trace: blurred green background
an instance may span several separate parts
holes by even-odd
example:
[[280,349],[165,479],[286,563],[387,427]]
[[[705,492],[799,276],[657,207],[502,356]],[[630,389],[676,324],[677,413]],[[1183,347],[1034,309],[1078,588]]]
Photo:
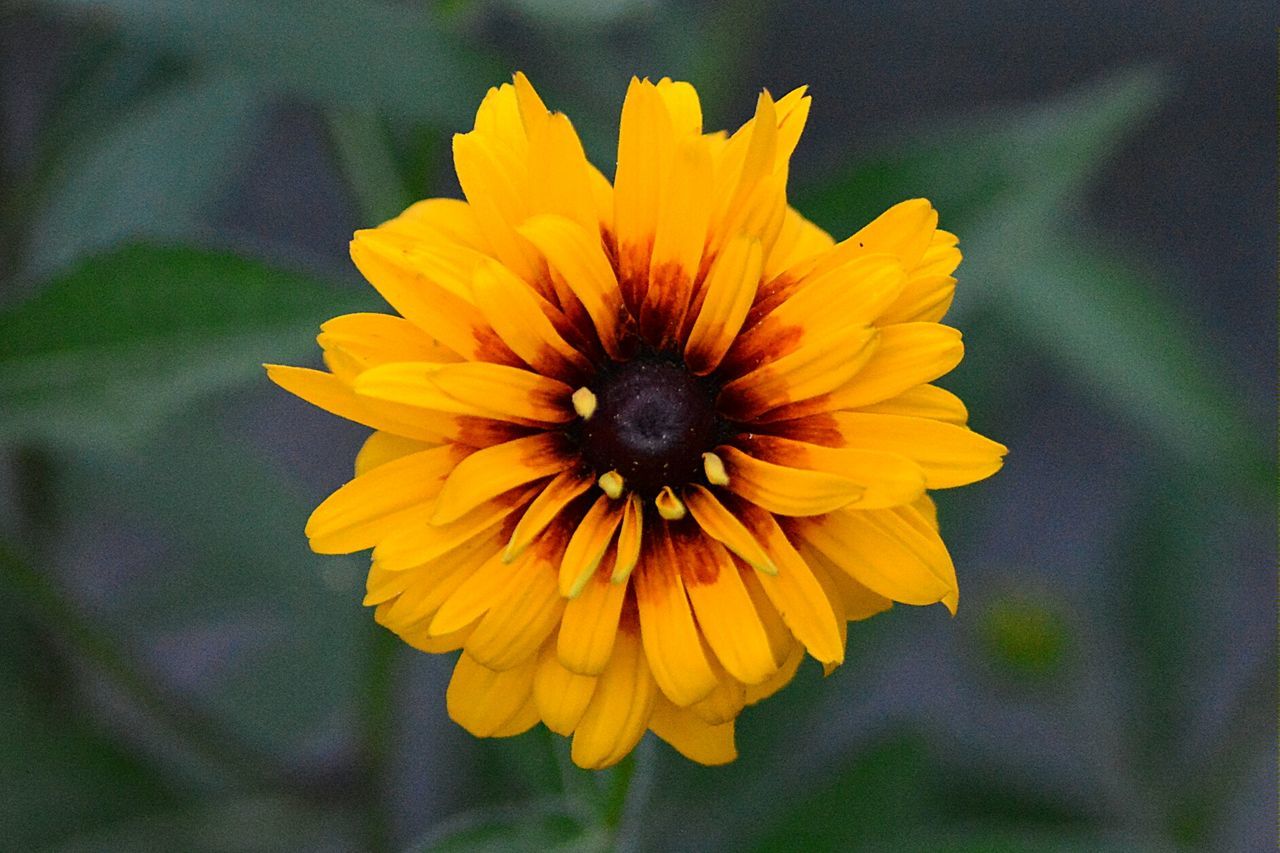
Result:
[[[1073,4],[587,0],[450,0],[426,4],[365,0],[48,0],[0,4],[0,849],[237,851],[550,849],[1055,851],[1271,849],[1276,840],[1275,220],[1275,6],[1081,1]],[[301,532],[310,507],[346,478],[363,431],[268,387],[260,362],[315,363],[315,327],[333,314],[380,305],[345,258],[347,237],[425,195],[458,195],[449,160],[449,134],[466,128],[484,90],[523,68],[553,107],[570,112],[595,162],[610,173],[620,102],[631,74],[684,77],[699,86],[712,128],[744,121],[759,89],[811,84],[815,107],[793,167],[793,202],[840,237],[901,198],[929,196],[966,251],[953,323],[965,330],[969,357],[944,383],[969,401],[975,426],[1013,450],[998,478],[940,499],[963,590],[960,615],[902,607],[850,629],[848,663],[828,680],[808,665],[787,690],[739,720],[740,761],[721,770],[692,766],[658,743],[631,784],[633,807],[615,827],[609,797],[621,778],[561,772],[552,740],[541,728],[511,741],[477,742],[446,720],[443,694],[452,661],[418,654],[384,635],[360,607],[365,559],[312,556]]]

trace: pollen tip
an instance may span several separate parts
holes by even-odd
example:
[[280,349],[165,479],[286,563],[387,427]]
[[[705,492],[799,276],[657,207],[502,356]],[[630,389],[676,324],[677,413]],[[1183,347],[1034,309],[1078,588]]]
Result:
[[655,499],[655,503],[661,517],[669,521],[676,521],[684,518],[687,512],[685,505],[675,494],[670,486],[664,486]]
[[577,389],[572,395],[572,401],[573,407],[576,413],[585,420],[589,420],[595,412],[598,404],[596,396],[588,387],[584,386]]
[[578,577],[574,579],[567,590],[562,588],[562,594],[569,599],[575,599],[579,597],[594,574],[594,566],[591,569],[581,572]]
[[778,568],[771,560],[766,558],[764,562],[753,562],[752,566],[763,574],[770,576],[777,576],[779,572]]
[[730,481],[723,460],[716,454],[712,452],[706,452],[702,454],[704,472],[709,483],[719,486],[726,486]]
[[621,497],[623,493],[625,485],[623,477],[616,470],[612,470],[600,476],[597,482],[601,489],[612,499],[617,499]]

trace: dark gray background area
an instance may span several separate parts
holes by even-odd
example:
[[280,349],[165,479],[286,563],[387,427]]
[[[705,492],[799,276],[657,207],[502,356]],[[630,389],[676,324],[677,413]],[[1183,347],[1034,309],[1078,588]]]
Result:
[[[1172,84],[1165,104],[1106,162],[1071,227],[1146,264],[1196,334],[1221,358],[1220,380],[1244,399],[1260,431],[1273,435],[1276,407],[1277,117],[1277,9],[1272,3],[960,2],[845,3],[811,0],[758,11],[721,124],[745,119],[760,85],[777,93],[808,83],[815,105],[795,162],[795,183],[812,183],[854,154],[977,113],[1051,97],[1135,64],[1155,63]],[[1160,491],[1161,463],[1147,436],[1116,419],[1068,376],[1023,348],[1009,347],[1012,391],[999,412],[975,410],[974,423],[1012,448],[1007,467],[995,480],[948,498],[943,509],[975,500],[983,507],[953,543],[963,594],[960,618],[897,607],[853,663],[826,681],[823,692],[788,733],[795,749],[754,768],[773,786],[803,785],[892,722],[905,720],[931,731],[948,761],[989,763],[995,772],[1033,780],[1053,777],[1063,799],[1134,831],[1157,817],[1134,811],[1123,730],[1133,726],[1132,640],[1114,606],[1130,579],[1116,576],[1133,534],[1121,521],[1146,502],[1178,504],[1184,497]],[[1182,713],[1187,777],[1194,777],[1219,731],[1241,712],[1264,731],[1236,761],[1241,781],[1212,850],[1271,850],[1276,828],[1276,535],[1274,506],[1250,506],[1221,519],[1211,540],[1191,543],[1203,572],[1195,636],[1177,638],[1192,648],[1192,665],[1177,686],[1196,698]],[[350,232],[362,225],[331,154],[322,119],[307,104],[282,102],[261,119],[251,151],[206,221],[208,242],[256,252],[359,282],[345,255]],[[396,662],[401,681],[395,769],[396,837],[407,841],[439,818],[466,806],[474,792],[439,775],[441,765],[469,766],[486,759],[443,712],[447,660],[405,653]],[[231,395],[212,412],[302,480],[312,502],[345,480],[362,431],[263,387]],[[965,613],[1013,590],[1059,603],[1075,648],[1069,690],[1020,694],[989,672]],[[47,98],[76,68],[66,24],[30,11],[0,18],[1,157],[10,170],[28,162]],[[107,518],[79,518],[63,550],[64,577],[90,605],[108,607],[114,584],[158,575],[166,556],[153,531],[122,535]],[[675,801],[681,786],[715,786],[715,776],[695,773],[673,783],[655,834],[671,848],[694,849],[750,835],[765,816],[733,815]],[[473,37],[532,73],[555,64],[556,23],[500,6]],[[262,625],[241,625],[209,644],[152,638],[155,667],[181,689],[199,692],[200,672],[235,652],[235,632],[256,632]],[[290,757],[300,772],[340,774],[351,749],[341,708],[329,729]],[[609,37],[637,58],[637,73],[661,72],[644,37],[648,4]],[[620,103],[629,69],[610,69],[601,85]],[[446,177],[421,195],[456,193]],[[1186,501],[1214,506],[1214,495],[1193,495]]]

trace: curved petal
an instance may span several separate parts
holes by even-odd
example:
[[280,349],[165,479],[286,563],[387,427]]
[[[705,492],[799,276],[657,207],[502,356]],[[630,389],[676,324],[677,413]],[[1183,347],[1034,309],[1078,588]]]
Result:
[[565,668],[560,662],[553,643],[546,643],[540,655],[533,686],[534,698],[541,718],[550,730],[563,736],[571,735],[582,717],[594,693],[597,681],[596,677],[579,675]]
[[372,547],[389,534],[414,522],[426,520],[432,502],[438,494],[450,471],[466,454],[466,449],[445,445],[416,453],[388,463],[352,480],[331,495],[314,510],[306,525],[306,533],[316,553],[347,553]]
[[739,237],[730,242],[712,264],[703,289],[704,297],[685,345],[685,360],[690,370],[697,375],[705,375],[716,369],[736,338],[754,299],[761,273],[762,251],[759,241],[749,237]]
[[732,677],[744,683],[759,683],[777,670],[767,635],[734,561],[720,544],[696,532],[682,536],[678,543],[682,562],[681,575],[700,630],[719,662]]
[[569,601],[562,617],[557,642],[558,657],[564,667],[573,672],[584,675],[598,675],[604,670],[615,646],[622,609],[629,585],[622,583],[612,583],[606,567],[602,566],[577,596]]
[[719,542],[753,567],[767,574],[776,574],[777,569],[761,546],[737,517],[724,507],[711,491],[697,484],[686,487],[684,495],[685,503],[698,525],[706,535]]
[[758,575],[757,579],[787,626],[813,657],[824,663],[839,663],[843,661],[844,650],[839,628],[830,600],[803,559],[795,549],[782,529],[769,513],[749,506],[742,511],[745,523],[762,543],[779,569],[776,576]]
[[453,469],[440,492],[432,519],[433,524],[441,525],[457,520],[486,501],[514,488],[568,469],[575,462],[561,435],[553,433],[540,433],[479,450],[468,456]]
[[410,362],[383,365],[366,371],[357,378],[355,387],[358,394],[365,397],[428,410],[532,424],[566,423],[574,418],[568,401],[573,389],[561,382],[524,369],[482,362],[471,362],[448,364]]
[[820,515],[856,502],[862,497],[866,487],[850,479],[821,471],[789,467],[760,460],[734,447],[722,446],[715,451],[723,458],[729,477],[729,489],[746,500],[771,512],[792,516]]
[[803,522],[797,528],[799,535],[815,549],[861,584],[885,597],[908,604],[925,605],[943,601],[953,612],[958,591],[954,567],[945,545],[918,510],[910,506],[884,510],[848,510]]
[[529,286],[496,261],[489,261],[477,267],[473,281],[476,303],[488,322],[509,348],[540,374],[575,384],[592,370],[588,360],[564,339],[548,317],[558,312]]
[[651,716],[657,693],[639,638],[633,629],[620,631],[608,665],[597,681],[595,692],[574,733],[570,756],[576,765],[585,769],[600,769],[616,763],[631,751],[644,734]]
[[691,711],[677,708],[662,697],[656,702],[649,724],[651,731],[685,757],[704,765],[721,765],[736,760],[737,752],[734,740],[734,722],[730,721],[719,725],[708,724]]
[[[765,464],[796,470],[833,476],[855,484],[862,489],[858,497],[841,506],[855,505],[861,508],[882,508],[909,504],[925,492],[926,477],[920,466],[910,458],[901,454],[876,449],[854,448],[835,448],[768,435],[754,435],[749,438],[739,438],[745,450]],[[737,490],[731,477],[729,489]],[[814,513],[779,513],[809,515]]]
[[501,672],[496,672],[481,665],[464,653],[459,657],[446,693],[446,704],[450,718],[476,737],[496,736],[522,715],[531,696],[536,661],[532,659],[525,665]]
[[651,547],[648,542],[633,577],[642,640],[650,670],[663,693],[677,706],[686,707],[706,697],[716,685],[717,679],[703,651],[699,628],[694,619],[681,575],[682,565],[689,555],[677,552],[669,532],[669,525],[663,524],[655,537],[657,541]]
[[924,473],[926,486],[930,489],[948,488],[965,485],[987,478],[1000,469],[1007,450],[1005,446],[964,427],[929,419],[888,414],[840,412],[833,415],[846,447],[896,454],[912,459]]

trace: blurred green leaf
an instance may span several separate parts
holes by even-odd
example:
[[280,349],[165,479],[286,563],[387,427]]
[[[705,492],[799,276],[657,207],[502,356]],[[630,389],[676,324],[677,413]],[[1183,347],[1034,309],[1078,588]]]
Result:
[[927,822],[936,805],[928,789],[927,747],[919,737],[896,737],[875,745],[855,757],[818,788],[799,795],[796,791],[785,792],[792,808],[758,840],[754,849],[761,852],[801,850],[812,851],[849,849],[857,845],[891,838],[905,827],[920,826]]
[[1061,614],[1050,600],[1036,598],[1026,594],[1014,594],[993,600],[980,617],[979,631],[988,653],[1003,672],[1027,681],[1044,681],[1061,673],[1069,642],[1068,631]]
[[361,301],[313,278],[227,255],[186,249],[135,246],[86,261],[28,301],[0,315],[0,443],[37,439],[67,446],[125,446],[158,420],[196,397],[259,375],[264,357],[286,358],[308,352],[316,324],[345,307],[355,307]]
[[224,187],[229,170],[241,155],[261,103],[241,80],[228,77],[197,77],[161,90],[124,112],[104,131],[64,150],[42,180],[43,191],[27,236],[26,271],[39,279],[59,270],[86,253],[107,249],[129,238],[189,236],[200,214]]
[[287,850],[302,853],[319,850],[356,849],[349,821],[339,810],[304,805],[282,796],[259,796],[225,800],[213,800],[199,805],[167,810],[145,817],[120,822],[108,827],[77,834],[73,839],[50,848],[57,853],[94,853],[108,850],[114,853],[151,853],[158,850],[186,851],[190,853],[282,853]]
[[368,632],[379,630],[360,605],[365,559],[314,555],[302,532],[315,500],[275,472],[270,461],[218,425],[208,409],[196,408],[159,431],[141,451],[72,460],[64,478],[72,509],[83,515],[106,512],[115,524],[130,524],[163,537],[166,547],[160,558],[126,552],[114,558],[134,567],[132,581],[113,597],[104,618],[125,646],[181,664],[186,654],[197,654],[203,672],[198,683],[186,685],[189,702],[197,703],[255,750],[279,756],[298,753],[328,726],[339,723],[353,730],[358,672],[368,647]]
[[[1074,202],[1118,144],[1157,108],[1167,88],[1164,75],[1149,67],[1125,72],[1041,103],[984,114],[929,128],[919,128],[906,139],[855,157],[837,173],[796,189],[796,208],[839,237],[851,233],[895,203],[911,197],[928,197],[940,212],[940,226],[959,233],[964,248],[990,217],[1002,218],[1030,198],[1062,215],[1061,206]],[[973,282],[975,277],[962,266],[960,274]],[[972,249],[966,249],[966,266],[972,265]]]
[[557,801],[533,801],[526,804],[468,812],[447,821],[428,836],[413,844],[410,849],[424,853],[468,853],[499,850],[515,853],[542,853],[549,850],[570,851],[596,851],[608,849],[604,835],[600,831],[586,828]]
[[1125,837],[1111,837],[1089,832],[1046,830],[1021,831],[1013,827],[994,826],[985,828],[952,830],[935,834],[915,832],[904,826],[903,839],[894,842],[870,844],[861,849],[878,853],[893,853],[926,850],[936,853],[1135,853],[1163,851],[1169,849],[1166,843]]
[[212,66],[228,65],[252,75],[260,88],[310,97],[324,105],[380,109],[396,116],[457,126],[468,120],[492,78],[491,69],[473,52],[454,44],[424,10],[413,4],[391,4],[358,0],[222,0],[216,3],[194,3],[187,0],[41,0],[40,5],[58,11],[92,14],[116,22],[133,37],[148,44],[178,52]]
[[[66,698],[48,694],[45,679],[56,664],[34,626],[19,607],[19,598],[10,591],[0,598],[0,706],[0,820],[5,848],[19,850],[40,848],[76,832],[173,805],[174,798],[153,771],[86,723]],[[3,551],[0,560],[11,559],[9,552]]]
[[397,215],[413,202],[392,150],[387,130],[377,116],[366,111],[348,110],[332,110],[327,115],[330,135],[348,184],[357,202],[362,220],[370,225],[385,221]]
[[1136,274],[1134,266],[1069,233],[1063,223],[1077,217],[1083,191],[1125,136],[1155,110],[1167,87],[1162,74],[1148,68],[1127,72],[1039,105],[980,118],[935,132],[915,135],[911,142],[864,159],[834,179],[801,196],[797,206],[837,234],[848,234],[895,202],[914,196],[930,197],[940,212],[942,225],[959,233],[965,254],[956,308],[960,316],[980,303],[1007,320],[1029,345],[1041,349],[1107,402],[1188,463],[1222,481],[1258,483],[1271,476],[1265,448],[1256,439],[1257,432],[1198,332],[1152,277]]
[[1052,230],[1034,240],[1027,233],[1027,221],[1009,217],[1002,230],[988,232],[985,238],[995,244],[1002,237],[1021,247],[1019,257],[989,255],[985,270],[996,297],[991,304],[1015,322],[1018,335],[1030,346],[1039,347],[1074,377],[1196,472],[1218,482],[1248,485],[1260,496],[1274,484],[1274,467],[1260,427],[1245,413],[1227,365],[1206,348],[1204,334],[1167,300],[1154,275],[1138,273],[1134,266],[1106,252]]

